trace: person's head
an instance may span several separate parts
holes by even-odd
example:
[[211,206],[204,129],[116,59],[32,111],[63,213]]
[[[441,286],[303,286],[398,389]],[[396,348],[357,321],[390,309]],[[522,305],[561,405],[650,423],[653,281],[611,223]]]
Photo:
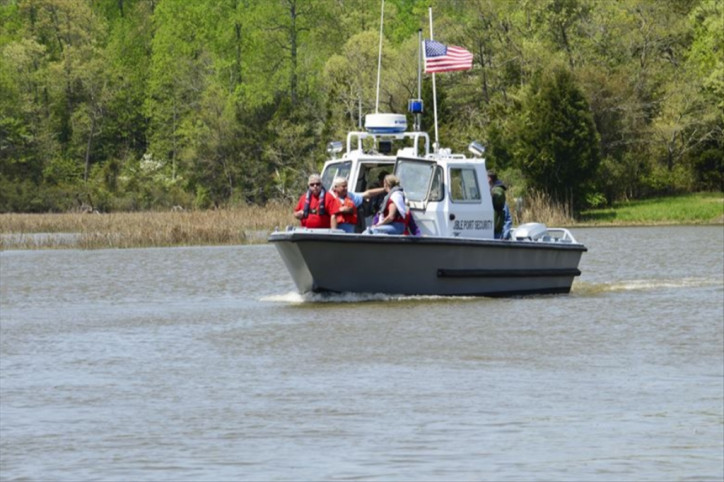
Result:
[[393,174],[388,174],[384,179],[384,187],[387,192],[396,186],[400,184],[399,178]]
[[347,194],[348,188],[348,182],[346,178],[342,177],[335,177],[332,184],[332,189],[337,195],[341,195],[343,196]]
[[311,174],[308,179],[308,185],[309,189],[311,189],[314,194],[320,193],[322,188],[321,178],[319,174]]
[[497,173],[493,170],[489,170],[488,172],[488,176],[489,184],[492,185],[498,180]]

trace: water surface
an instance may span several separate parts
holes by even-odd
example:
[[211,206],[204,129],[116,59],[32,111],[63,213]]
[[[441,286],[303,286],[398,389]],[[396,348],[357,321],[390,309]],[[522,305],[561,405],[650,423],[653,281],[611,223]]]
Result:
[[571,295],[503,299],[412,297],[375,295],[299,296],[272,245],[112,250],[7,251],[0,253],[0,480],[308,480],[331,479],[396,480],[720,480],[724,477],[724,230],[720,227],[580,228],[573,234],[587,246]]

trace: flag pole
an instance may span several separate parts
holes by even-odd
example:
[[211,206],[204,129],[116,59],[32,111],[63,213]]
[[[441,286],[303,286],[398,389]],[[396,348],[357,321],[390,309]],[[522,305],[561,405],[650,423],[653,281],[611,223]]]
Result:
[[[439,145],[438,128],[437,106],[436,99],[436,77],[434,71],[432,74],[433,100],[434,121],[435,131],[435,141],[433,145],[433,151],[437,153]],[[432,9],[433,8],[429,7],[430,38],[430,40],[434,40],[433,31]]]
[[[417,99],[422,103],[422,76],[423,48],[422,27],[418,31],[418,59],[417,66],[418,70],[417,74]],[[421,117],[422,113],[420,108],[420,112],[414,113],[414,131],[421,131]]]
[[418,67],[417,98],[422,100],[422,62],[423,60],[422,45],[423,40],[422,35],[422,27],[418,31]]
[[383,30],[384,8],[384,0],[382,0],[381,5],[380,35],[379,42],[378,64],[377,81],[376,94],[376,98],[375,113],[378,113],[379,103],[380,79],[382,50],[383,38]]

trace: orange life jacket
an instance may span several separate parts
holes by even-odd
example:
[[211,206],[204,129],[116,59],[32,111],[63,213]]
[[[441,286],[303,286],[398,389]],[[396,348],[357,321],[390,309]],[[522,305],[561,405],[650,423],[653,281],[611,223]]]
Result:
[[340,208],[343,207],[352,207],[352,213],[336,213],[336,219],[338,224],[346,223],[356,225],[358,220],[357,213],[357,208],[355,205],[353,200],[348,196],[343,199],[338,197],[337,196],[337,200]]

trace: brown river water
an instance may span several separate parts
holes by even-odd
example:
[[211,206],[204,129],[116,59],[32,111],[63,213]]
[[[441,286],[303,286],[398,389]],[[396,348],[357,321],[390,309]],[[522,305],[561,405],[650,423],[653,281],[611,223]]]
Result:
[[299,296],[272,245],[156,249],[0,251],[0,480],[94,481],[361,480],[721,481],[724,477],[724,227],[577,228],[573,234],[588,247],[571,294],[503,299],[477,298],[400,297],[377,295]]

